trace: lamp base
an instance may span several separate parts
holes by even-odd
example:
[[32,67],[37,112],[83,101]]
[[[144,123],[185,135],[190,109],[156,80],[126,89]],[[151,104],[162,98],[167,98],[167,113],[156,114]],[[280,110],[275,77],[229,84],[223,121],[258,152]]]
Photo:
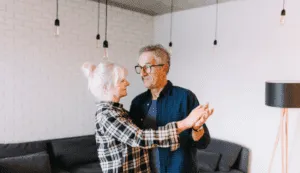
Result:
[[270,162],[269,169],[268,173],[271,173],[271,170],[273,162],[278,144],[279,140],[281,140],[281,149],[282,159],[281,157],[282,165],[282,173],[288,173],[288,109],[283,107],[281,117],[280,124],[275,142],[271,160]]

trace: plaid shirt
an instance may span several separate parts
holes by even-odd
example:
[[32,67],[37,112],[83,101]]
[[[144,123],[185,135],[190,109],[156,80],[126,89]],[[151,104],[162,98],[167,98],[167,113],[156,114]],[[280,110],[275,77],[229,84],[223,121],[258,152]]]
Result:
[[99,160],[103,172],[112,173],[120,172],[125,173],[129,172],[136,173],[151,173],[149,162],[148,149],[156,147],[170,148],[171,152],[179,148],[179,136],[177,133],[177,126],[175,122],[168,123],[166,126],[160,127],[156,130],[142,130],[137,127],[128,116],[128,112],[124,109],[122,104],[111,102],[101,102],[97,104],[96,123],[96,140]]

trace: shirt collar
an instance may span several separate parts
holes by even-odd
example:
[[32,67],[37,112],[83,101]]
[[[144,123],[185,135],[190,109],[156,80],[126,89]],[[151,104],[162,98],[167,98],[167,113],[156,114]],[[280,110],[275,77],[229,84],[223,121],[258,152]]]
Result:
[[[171,82],[168,80],[166,85],[165,86],[162,91],[161,91],[159,96],[165,95],[164,96],[169,94],[170,93],[171,95],[171,90],[173,86],[172,82]],[[147,90],[147,95],[148,97],[152,97],[150,89]]]
[[122,109],[123,108],[123,104],[117,102],[107,101],[98,101],[100,102],[96,102],[96,106],[99,107],[112,107],[121,108]]
[[173,86],[173,84],[168,80],[167,84],[166,85],[161,92],[160,95],[166,95],[170,93]]

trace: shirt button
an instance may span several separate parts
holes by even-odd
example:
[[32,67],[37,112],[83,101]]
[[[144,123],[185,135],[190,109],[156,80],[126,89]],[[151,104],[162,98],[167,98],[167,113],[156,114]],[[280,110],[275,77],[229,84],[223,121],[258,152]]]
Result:
[[143,121],[143,118],[141,118],[141,121]]

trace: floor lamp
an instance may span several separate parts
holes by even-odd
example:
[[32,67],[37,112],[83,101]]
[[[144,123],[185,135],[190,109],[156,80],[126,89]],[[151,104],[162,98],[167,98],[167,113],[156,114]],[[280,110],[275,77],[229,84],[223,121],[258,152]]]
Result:
[[267,106],[283,108],[282,109],[280,124],[277,135],[273,151],[272,156],[269,167],[269,173],[271,173],[271,170],[275,154],[279,140],[281,141],[281,150],[282,158],[281,156],[282,166],[282,173],[288,173],[288,108],[300,108],[300,80],[299,82],[287,81],[267,81],[265,87],[265,103]]

